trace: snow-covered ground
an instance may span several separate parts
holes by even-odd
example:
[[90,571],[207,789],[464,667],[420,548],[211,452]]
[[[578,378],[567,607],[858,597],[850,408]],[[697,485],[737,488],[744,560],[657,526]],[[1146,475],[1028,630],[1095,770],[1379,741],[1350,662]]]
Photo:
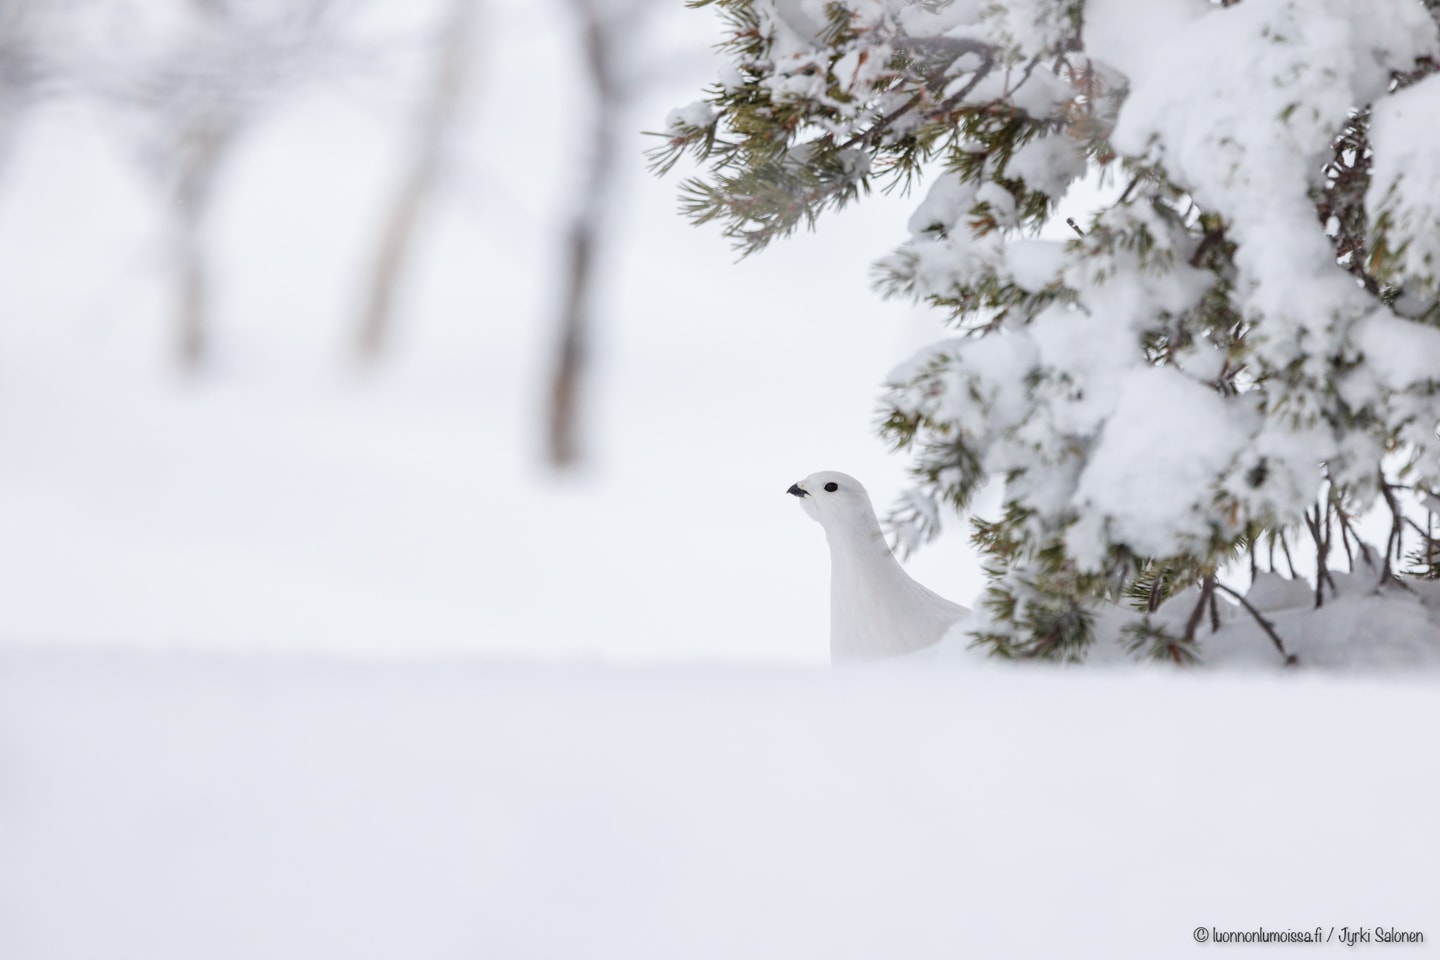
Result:
[[13,649],[0,654],[0,955],[12,960],[235,958],[745,958],[1168,957],[1247,950],[1233,944],[1195,944],[1194,930],[1334,932],[1329,943],[1250,946],[1291,956],[1337,955],[1342,927],[1423,932],[1427,942],[1403,947],[1403,956],[1433,955],[1440,940],[1434,883],[1440,836],[1433,826],[1440,762],[1425,744],[1440,715],[1432,685],[1290,674],[1285,679],[1128,670],[948,669],[929,664],[854,669],[393,664]]

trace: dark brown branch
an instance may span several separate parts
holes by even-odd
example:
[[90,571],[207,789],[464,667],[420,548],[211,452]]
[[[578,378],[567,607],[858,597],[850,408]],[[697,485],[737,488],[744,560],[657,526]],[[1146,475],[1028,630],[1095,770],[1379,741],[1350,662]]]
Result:
[[1381,578],[1378,586],[1383,585],[1393,579],[1391,560],[1392,553],[1398,563],[1402,559],[1403,547],[1402,537],[1404,517],[1403,510],[1394,494],[1394,487],[1387,483],[1382,473],[1380,480],[1380,488],[1386,503],[1392,514],[1392,523],[1386,550]]
[[1355,567],[1354,555],[1350,542],[1350,527],[1345,512],[1337,508],[1336,513],[1340,521],[1340,528],[1342,544],[1345,551],[1350,572],[1354,573]]
[[1117,206],[1126,204],[1132,192],[1144,178],[1142,175],[1135,175],[1131,180],[1117,202]]
[[1295,666],[1299,661],[1296,656],[1288,653],[1282,639],[1275,630],[1273,624],[1241,594],[1232,588],[1222,583],[1216,582],[1215,587],[1236,599],[1246,610],[1269,637],[1276,648],[1283,658],[1286,666]]
[[1202,582],[1200,598],[1187,620],[1184,635],[1184,642],[1188,644],[1193,643],[1195,634],[1212,594],[1215,580],[1213,575],[1207,575]]
[[1324,599],[1323,592],[1324,585],[1328,582],[1333,596],[1339,594],[1328,569],[1327,560],[1331,544],[1330,521],[1328,505],[1323,519],[1324,529],[1323,536],[1321,528],[1322,520],[1320,505],[1316,504],[1313,518],[1308,510],[1304,514],[1305,520],[1316,546],[1317,566],[1315,593],[1315,605],[1317,609],[1323,606]]
[[1360,553],[1360,560],[1369,565],[1371,548],[1363,539],[1355,528],[1353,522],[1353,518],[1341,507],[1336,505],[1336,515],[1340,521],[1342,537],[1350,562],[1350,568],[1353,573],[1355,569],[1355,563],[1351,552],[1348,538],[1353,538]]
[[[1414,519],[1407,516],[1404,522],[1415,530],[1423,538],[1429,539],[1432,535],[1426,528],[1422,528]],[[1429,518],[1434,515],[1427,514],[1427,527],[1431,526]]]
[[1299,580],[1300,578],[1294,564],[1292,556],[1288,544],[1288,539],[1282,529],[1279,534],[1280,542],[1292,579]]

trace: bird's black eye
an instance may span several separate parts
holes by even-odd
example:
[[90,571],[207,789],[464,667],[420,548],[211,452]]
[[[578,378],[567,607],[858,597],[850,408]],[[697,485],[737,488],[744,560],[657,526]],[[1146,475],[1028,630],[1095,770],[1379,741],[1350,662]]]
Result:
[[838,488],[838,484],[834,482],[827,482],[824,487],[825,491],[830,492],[835,492]]

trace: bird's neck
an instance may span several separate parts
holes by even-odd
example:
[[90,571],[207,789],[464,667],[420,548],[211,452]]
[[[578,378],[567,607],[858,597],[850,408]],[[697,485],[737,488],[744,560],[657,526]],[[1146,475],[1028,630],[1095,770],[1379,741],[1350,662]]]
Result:
[[843,569],[864,570],[868,576],[875,577],[897,576],[908,581],[908,576],[895,558],[885,539],[875,516],[871,513],[860,522],[826,530],[832,561],[832,568],[838,573]]

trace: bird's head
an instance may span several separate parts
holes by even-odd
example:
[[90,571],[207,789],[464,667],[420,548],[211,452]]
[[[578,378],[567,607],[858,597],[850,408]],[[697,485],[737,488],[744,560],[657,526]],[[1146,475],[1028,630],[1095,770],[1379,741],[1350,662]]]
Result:
[[831,471],[820,471],[792,485],[787,492],[799,499],[805,512],[828,530],[851,529],[868,529],[875,525],[874,512],[867,492],[859,482],[847,474]]

